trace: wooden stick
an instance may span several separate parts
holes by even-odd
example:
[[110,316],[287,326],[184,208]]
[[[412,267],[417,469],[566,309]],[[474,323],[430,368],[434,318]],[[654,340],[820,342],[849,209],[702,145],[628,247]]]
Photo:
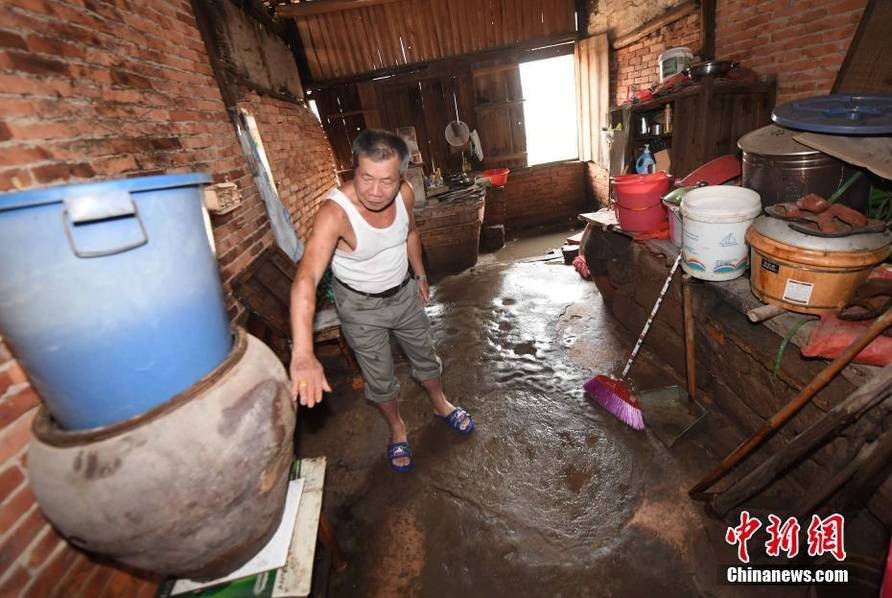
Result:
[[786,310],[779,306],[771,304],[765,304],[751,309],[746,312],[747,317],[751,323],[760,323],[782,314],[786,312]]
[[790,441],[782,450],[775,453],[759,466],[738,481],[726,490],[713,496],[711,504],[713,512],[721,516],[768,485],[780,474],[785,471],[832,436],[856,420],[883,400],[892,401],[887,398],[892,389],[892,366],[887,366],[868,383],[843,401],[835,406],[821,418]]
[[889,464],[892,459],[892,431],[887,430],[876,442],[875,450],[865,457],[862,465],[841,492],[841,498],[840,511],[847,513],[852,513],[861,508],[867,503],[879,487],[888,478]]
[[693,292],[690,274],[686,274],[682,278],[683,312],[684,318],[686,361],[687,386],[689,399],[692,402],[696,400],[697,389],[696,376],[696,353],[695,334],[693,312]]
[[892,310],[888,310],[879,317],[835,359],[813,378],[809,384],[801,390],[798,395],[774,415],[755,433],[731,452],[722,462],[699,482],[688,491],[692,498],[705,499],[704,491],[723,478],[739,463],[751,454],[768,437],[775,432],[813,398],[817,392],[825,386],[863,349],[888,327],[892,324]]
[[324,513],[320,513],[319,524],[318,530],[323,544],[331,551],[334,565],[337,572],[342,572],[347,566],[347,562],[340,549],[332,523]]
[[[884,447],[880,441],[866,442],[854,457],[839,470],[829,481],[824,480],[814,484],[813,491],[805,493],[794,511],[798,515],[806,517],[812,513],[839,490],[845,483],[868,463],[872,461],[878,449]],[[892,438],[892,432],[887,435]]]

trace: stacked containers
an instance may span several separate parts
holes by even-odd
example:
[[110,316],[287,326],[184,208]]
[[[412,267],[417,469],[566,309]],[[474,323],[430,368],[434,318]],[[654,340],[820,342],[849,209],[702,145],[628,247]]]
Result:
[[661,197],[669,190],[670,178],[665,172],[660,171],[651,174],[643,175],[623,175],[612,178],[616,200],[616,214],[621,228],[628,232],[649,232],[660,228],[665,225],[667,218],[666,208],[661,201]]
[[72,430],[109,425],[133,417],[170,399],[216,368],[227,356],[233,345],[216,260],[210,242],[210,231],[202,203],[201,185],[211,181],[205,174],[177,174],[54,187],[0,195],[0,329],[59,425]]

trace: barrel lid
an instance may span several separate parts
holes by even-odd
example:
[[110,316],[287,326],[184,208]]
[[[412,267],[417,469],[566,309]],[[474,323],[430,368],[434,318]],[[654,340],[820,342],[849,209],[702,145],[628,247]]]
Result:
[[178,174],[144,176],[122,179],[61,185],[0,194],[0,211],[61,202],[66,199],[88,195],[100,195],[116,191],[137,192],[153,191],[211,183],[212,178],[206,173],[184,173]]
[[836,94],[798,99],[776,107],[772,113],[772,121],[789,128],[820,133],[844,135],[892,135],[892,96],[876,96]]
[[763,215],[755,220],[752,227],[760,234],[775,241],[797,248],[819,251],[836,252],[869,251],[879,249],[892,243],[892,235],[887,231],[880,233],[857,234],[844,237],[828,238],[805,234],[791,229],[788,221]]
[[793,136],[800,133],[775,125],[768,125],[743,135],[738,141],[738,146],[742,151],[756,154],[774,156],[807,155],[819,154],[820,152],[793,140]]

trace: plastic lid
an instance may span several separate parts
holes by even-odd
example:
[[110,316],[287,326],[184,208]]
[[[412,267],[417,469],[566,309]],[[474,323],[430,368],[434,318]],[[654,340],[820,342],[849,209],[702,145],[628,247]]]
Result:
[[892,135],[892,96],[828,95],[808,98],[785,103],[775,108],[772,114],[772,121],[789,128],[820,133],[848,135]]
[[210,183],[212,179],[207,173],[185,173],[179,174],[144,176],[122,179],[61,185],[0,194],[0,211],[5,210],[62,202],[64,199],[89,195],[100,195],[114,191],[143,192],[198,185]]
[[684,217],[703,222],[725,223],[734,222],[755,218],[762,211],[761,199],[758,193],[750,189],[728,185],[716,185],[692,189],[685,194],[682,204],[682,212]]
[[774,125],[768,125],[750,132],[741,137],[738,142],[738,148],[745,152],[770,156],[814,155],[821,153],[792,139],[798,132],[787,129]]
[[764,236],[775,241],[797,248],[820,251],[834,251],[843,252],[876,250],[888,245],[892,242],[892,234],[887,231],[882,233],[871,233],[851,235],[844,237],[828,238],[805,234],[791,229],[788,222],[780,219],[767,216],[760,216],[753,224],[754,229]]

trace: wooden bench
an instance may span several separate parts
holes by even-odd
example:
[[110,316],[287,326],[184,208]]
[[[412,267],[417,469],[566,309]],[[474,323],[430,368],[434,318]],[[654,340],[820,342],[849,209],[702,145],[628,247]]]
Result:
[[[287,368],[290,362],[292,344],[290,322],[290,293],[297,265],[278,247],[274,246],[263,251],[232,283],[233,294],[247,311],[246,330],[270,346]],[[336,308],[326,300],[317,306],[314,322],[314,344],[336,342],[342,356],[352,369],[358,369],[358,365],[342,335]]]

